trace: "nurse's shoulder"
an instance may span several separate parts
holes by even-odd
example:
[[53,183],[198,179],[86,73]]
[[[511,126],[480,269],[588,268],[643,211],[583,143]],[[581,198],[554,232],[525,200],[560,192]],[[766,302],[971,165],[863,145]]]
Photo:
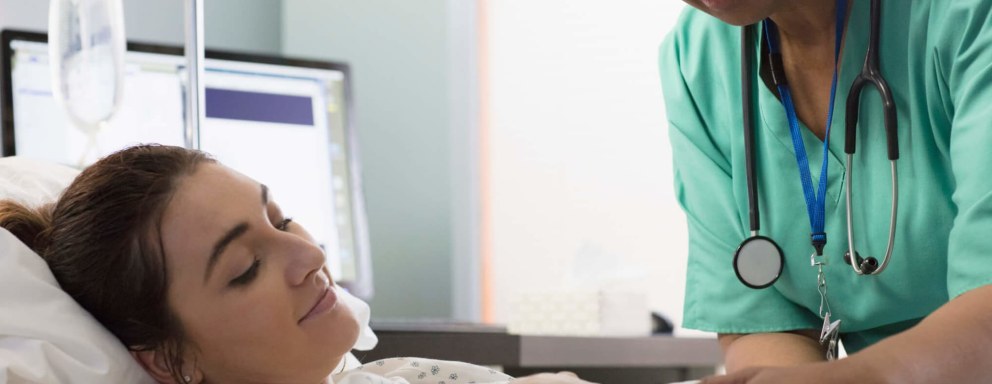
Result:
[[676,24],[666,37],[661,47],[663,61],[666,54],[674,54],[675,63],[660,63],[664,65],[678,64],[684,72],[694,69],[707,70],[717,64],[737,66],[740,50],[740,27],[730,25],[693,7],[686,6],[682,12]]
[[665,96],[666,114],[671,129],[682,131],[690,141],[711,140],[725,156],[731,150],[729,134],[739,132],[731,128],[740,126],[732,113],[728,113],[731,109],[738,110],[740,103],[739,91],[740,87],[740,44],[741,28],[727,24],[697,9],[687,6],[674,27],[662,43],[659,54],[659,70]]

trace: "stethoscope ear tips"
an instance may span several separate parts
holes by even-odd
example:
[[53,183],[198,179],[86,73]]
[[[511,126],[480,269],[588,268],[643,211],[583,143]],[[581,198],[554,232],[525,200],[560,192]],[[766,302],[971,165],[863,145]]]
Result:
[[[873,273],[879,267],[878,261],[874,257],[862,258],[858,252],[855,252],[855,258],[860,267],[863,274],[868,275]],[[844,259],[845,263],[849,265],[851,264],[850,252],[845,252]]]
[[[851,265],[851,259],[850,252],[845,252],[844,257],[844,262],[849,265]],[[860,263],[864,261],[858,252],[855,252],[855,256],[857,260]]]

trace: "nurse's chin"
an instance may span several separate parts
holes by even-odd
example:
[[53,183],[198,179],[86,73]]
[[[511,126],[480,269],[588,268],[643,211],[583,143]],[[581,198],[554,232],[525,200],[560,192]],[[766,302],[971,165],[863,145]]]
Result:
[[736,26],[741,26],[754,24],[769,16],[761,11],[764,7],[760,7],[755,3],[760,3],[765,0],[683,0],[687,4],[704,12],[728,24]]

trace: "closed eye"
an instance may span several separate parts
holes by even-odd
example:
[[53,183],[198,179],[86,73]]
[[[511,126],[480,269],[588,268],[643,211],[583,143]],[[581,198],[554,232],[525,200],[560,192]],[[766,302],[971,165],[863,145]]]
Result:
[[[256,278],[261,263],[260,259],[256,258],[247,270],[237,277],[231,280],[229,285],[233,287],[244,286],[252,282]],[[289,226],[292,222],[293,218],[285,218],[274,225],[275,228],[281,231],[287,231]]]
[[251,266],[243,273],[237,277],[231,280],[229,285],[233,287],[244,286],[252,282],[255,278],[257,276],[260,265],[260,260],[256,258],[253,262]]
[[293,219],[291,218],[285,218],[277,223],[275,226],[276,229],[283,231],[287,231],[289,226],[291,223]]

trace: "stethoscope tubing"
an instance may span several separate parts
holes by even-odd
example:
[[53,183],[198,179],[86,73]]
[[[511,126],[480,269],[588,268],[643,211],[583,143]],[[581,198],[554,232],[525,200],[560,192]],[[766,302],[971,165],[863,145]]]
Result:
[[881,263],[872,271],[866,271],[862,268],[856,256],[855,248],[853,214],[853,201],[852,196],[853,192],[852,179],[854,170],[853,167],[853,154],[847,154],[847,170],[845,178],[846,211],[847,221],[848,247],[852,267],[857,274],[862,275],[867,274],[876,275],[884,271],[889,263],[894,246],[895,230],[897,218],[898,206],[898,184],[896,164],[896,160],[890,160],[891,178],[891,191],[892,195],[889,233],[886,251],[885,255]]
[[[858,275],[876,275],[884,271],[889,263],[893,251],[898,208],[898,179],[896,169],[896,161],[899,157],[896,107],[891,89],[881,73],[879,62],[879,45],[881,10],[880,0],[871,0],[869,43],[862,70],[851,85],[846,106],[845,148],[847,168],[845,179],[845,186],[848,241],[850,264]],[[890,161],[892,194],[889,233],[885,256],[880,264],[872,270],[864,269],[858,260],[854,245],[853,192],[853,155],[856,149],[857,128],[859,117],[860,99],[863,88],[869,84],[876,88],[882,100],[887,143],[888,155]],[[741,73],[742,79],[743,120],[746,176],[751,237],[758,237],[760,229],[757,176],[754,147],[755,111],[754,98],[755,86],[753,81],[755,54],[753,44],[755,37],[755,25],[742,27],[741,41],[742,57]]]
[[857,135],[856,131],[859,118],[860,100],[863,88],[871,83],[879,93],[883,106],[884,122],[887,138],[888,154],[890,160],[895,160],[899,158],[899,152],[897,134],[897,120],[896,107],[891,89],[881,73],[879,62],[880,13],[881,9],[880,0],[872,0],[870,13],[871,25],[869,35],[869,43],[861,73],[855,79],[850,88],[846,108],[845,152],[852,155],[855,151]]
[[[880,0],[871,0],[870,19],[869,44],[862,70],[851,86],[846,107],[847,111],[845,135],[845,148],[847,168],[845,187],[849,255],[852,267],[857,274],[862,275],[867,274],[876,275],[882,272],[888,264],[894,247],[895,230],[898,208],[898,180],[896,166],[896,161],[899,157],[896,106],[891,89],[881,73],[879,65],[879,46],[881,10]],[[890,160],[892,191],[889,233],[885,256],[880,264],[874,270],[866,271],[858,261],[854,245],[853,202],[853,155],[856,149],[857,128],[859,117],[860,103],[863,87],[872,84],[878,92],[882,102],[888,154]]]
[[755,54],[752,43],[755,35],[755,26],[750,25],[743,27],[741,36],[742,62],[741,66],[743,111],[742,110],[745,153],[749,154],[745,158],[746,170],[746,179],[748,195],[749,217],[751,236],[758,236],[760,228],[759,206],[757,188],[757,180],[753,154],[754,148],[754,97],[753,93],[755,89],[753,78],[753,73]]

